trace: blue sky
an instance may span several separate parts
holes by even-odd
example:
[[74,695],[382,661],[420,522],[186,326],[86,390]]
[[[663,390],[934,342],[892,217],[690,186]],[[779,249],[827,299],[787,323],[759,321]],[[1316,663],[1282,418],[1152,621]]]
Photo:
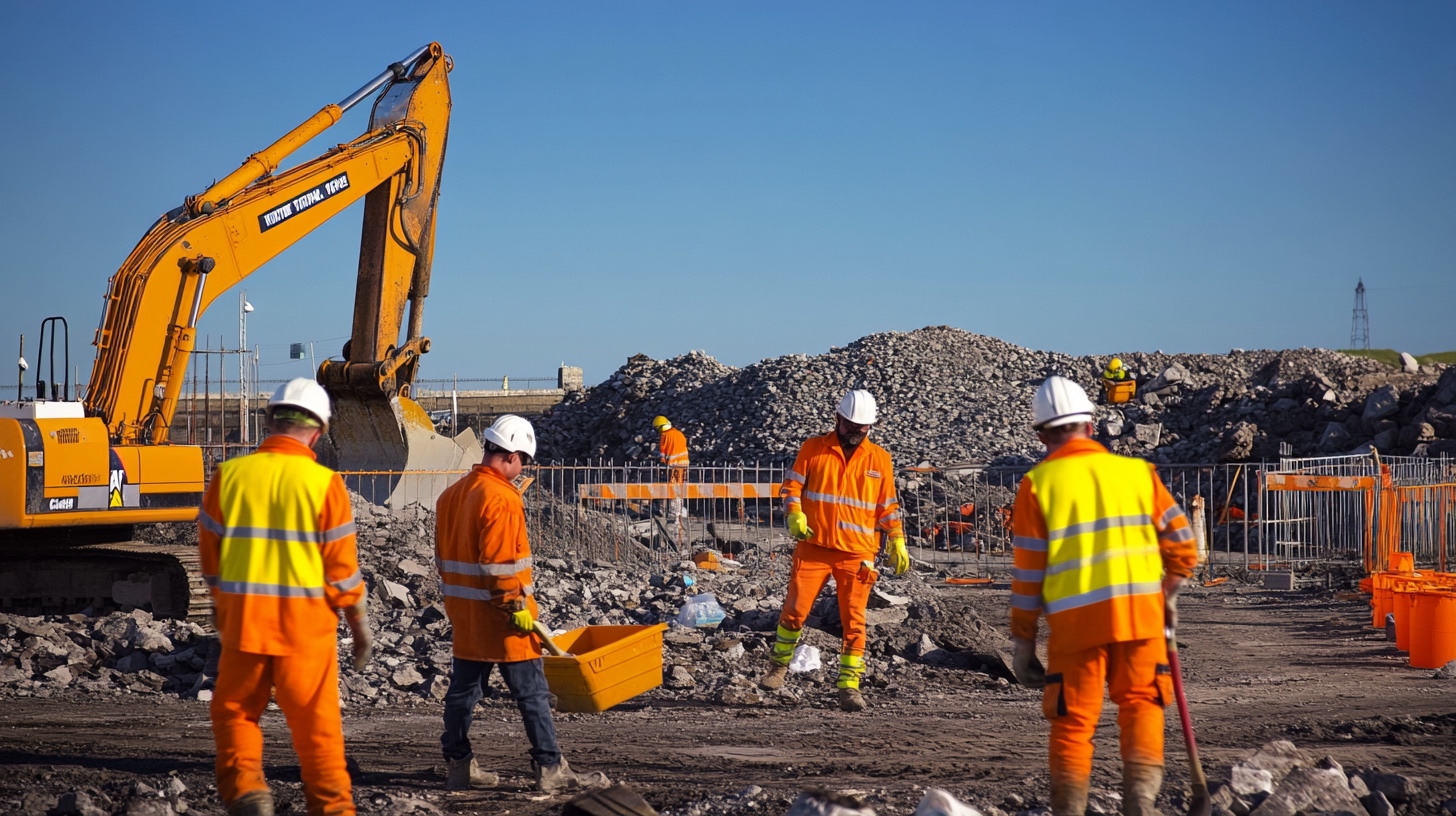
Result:
[[[1447,2],[993,3],[432,3],[423,11],[383,3],[317,4],[0,4],[0,44],[11,66],[0,238],[6,249],[0,349],[25,332],[30,355],[41,316],[67,314],[84,378],[106,282],[153,219],[418,46],[437,39],[454,58],[454,109],[425,327],[434,343],[422,376],[551,376],[563,360],[598,382],[634,352],[663,358],[700,348],[735,366],[786,353],[818,353],[869,333],[947,324],[1033,347],[1075,353],[1348,345],[1354,282],[1367,282],[1372,345],[1422,352],[1456,348],[1456,5]],[[250,344],[260,344],[264,379],[308,374],[307,365],[287,360],[287,343],[314,340],[319,357],[336,352],[349,331],[360,209],[343,214],[248,279]],[[237,344],[235,298],[222,297],[203,318],[200,333]],[[295,156],[299,161],[358,134],[368,113],[364,105]]]

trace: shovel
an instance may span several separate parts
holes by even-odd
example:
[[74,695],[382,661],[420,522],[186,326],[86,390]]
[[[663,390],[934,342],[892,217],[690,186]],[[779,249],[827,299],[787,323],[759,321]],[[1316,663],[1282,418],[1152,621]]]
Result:
[[1199,756],[1184,687],[1174,630],[1170,627],[1165,629],[1170,667],[1174,686],[1175,696],[1190,765],[1190,784],[1192,796],[1189,808],[1189,816],[1211,816],[1211,802],[1206,779]]
[[564,651],[555,644],[551,637],[548,629],[538,620],[533,622],[533,631],[540,639],[547,650],[552,656],[559,657],[572,657],[572,655]]

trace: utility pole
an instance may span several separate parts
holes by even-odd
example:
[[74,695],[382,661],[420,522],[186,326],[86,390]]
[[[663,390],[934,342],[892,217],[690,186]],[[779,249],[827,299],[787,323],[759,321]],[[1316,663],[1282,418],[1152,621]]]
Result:
[[1352,321],[1351,348],[1355,350],[1366,350],[1370,349],[1369,338],[1369,327],[1365,296],[1365,290],[1362,277],[1357,281]]
[[24,358],[24,335],[20,334],[20,348],[18,365],[17,398],[18,402],[23,400],[24,384],[24,375],[29,366]]
[[240,327],[238,353],[239,365],[239,386],[240,390],[239,417],[240,443],[244,445],[249,444],[249,412],[248,361],[246,351],[246,323],[247,315],[255,309],[246,299],[246,290],[239,292],[239,305]]

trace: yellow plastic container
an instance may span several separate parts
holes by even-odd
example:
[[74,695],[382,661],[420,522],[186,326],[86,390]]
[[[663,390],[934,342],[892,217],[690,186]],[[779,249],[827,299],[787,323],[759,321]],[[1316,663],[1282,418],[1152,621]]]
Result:
[[1123,404],[1131,401],[1136,394],[1136,383],[1133,379],[1115,380],[1104,379],[1103,383],[1106,400],[1108,404]]
[[601,712],[660,685],[662,681],[664,623],[650,626],[588,626],[569,631],[552,640],[571,657],[544,656],[544,667],[549,687],[557,698],[557,710],[565,712]]

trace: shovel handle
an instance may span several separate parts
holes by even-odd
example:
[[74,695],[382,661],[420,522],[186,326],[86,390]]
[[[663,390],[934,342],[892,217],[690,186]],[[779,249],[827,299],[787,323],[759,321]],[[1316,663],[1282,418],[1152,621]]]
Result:
[[1190,767],[1190,786],[1192,793],[1189,811],[1191,816],[1208,816],[1211,812],[1211,800],[1193,729],[1188,702],[1184,688],[1175,632],[1172,628],[1167,628],[1165,632],[1170,669],[1174,686],[1175,698],[1179,714]]
[[533,622],[533,631],[540,639],[550,654],[556,657],[565,657],[569,655],[555,644],[551,637],[549,632],[539,620]]

